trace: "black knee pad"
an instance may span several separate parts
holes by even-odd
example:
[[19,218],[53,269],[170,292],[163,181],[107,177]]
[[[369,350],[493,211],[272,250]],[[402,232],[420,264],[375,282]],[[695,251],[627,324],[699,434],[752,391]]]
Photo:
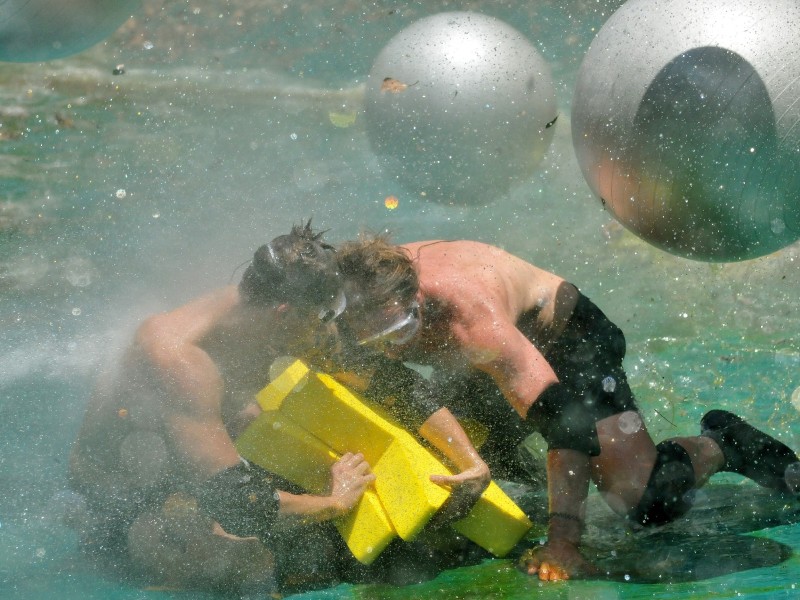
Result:
[[629,515],[630,519],[647,526],[665,524],[682,515],[692,507],[692,491],[695,485],[695,476],[689,453],[679,444],[672,441],[665,441],[655,446],[658,454],[646,488],[638,506]]
[[539,431],[547,442],[549,449],[571,449],[593,456],[598,456],[601,451],[596,426],[597,418],[593,409],[586,406],[583,397],[563,384],[557,383],[549,386],[529,409],[526,420],[535,430]]

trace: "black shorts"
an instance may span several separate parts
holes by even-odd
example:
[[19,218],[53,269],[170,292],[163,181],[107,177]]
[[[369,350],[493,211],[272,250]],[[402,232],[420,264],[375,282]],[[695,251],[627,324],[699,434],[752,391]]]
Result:
[[[581,294],[565,329],[545,356],[561,382],[567,387],[569,392],[578,395],[595,421],[629,410],[637,410],[635,400],[622,365],[626,349],[624,334],[589,299]],[[510,405],[489,375],[473,370],[468,375],[434,371],[433,380],[440,403],[450,409],[459,418],[479,421],[488,431],[488,438],[479,451],[492,470],[509,474],[504,478],[517,479],[522,472],[519,465],[518,445],[536,429],[531,422],[522,419]]]
[[637,410],[634,396],[629,386],[623,364],[626,348],[625,338],[621,329],[608,319],[602,311],[583,294],[579,294],[579,298],[567,325],[545,356],[561,382],[574,394],[578,394],[587,410],[591,410],[595,421],[630,410]]

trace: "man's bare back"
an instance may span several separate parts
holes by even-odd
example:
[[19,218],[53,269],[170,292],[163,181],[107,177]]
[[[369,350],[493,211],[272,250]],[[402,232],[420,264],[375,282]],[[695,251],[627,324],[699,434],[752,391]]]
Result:
[[[555,378],[542,356],[566,325],[578,299],[578,290],[562,278],[537,267],[499,248],[478,242],[437,240],[411,243],[402,246],[409,254],[419,277],[419,299],[424,324],[421,335],[403,350],[402,357],[407,360],[445,365],[449,368],[478,368],[506,383],[505,390],[515,409],[523,416],[535,397],[531,392],[542,389]],[[519,381],[508,376],[513,373]]]
[[72,482],[79,490],[104,496],[118,491],[122,496],[160,495],[159,489],[179,489],[192,483],[192,464],[179,461],[173,450],[168,424],[176,394],[149,348],[157,344],[167,346],[175,343],[176,337],[186,336],[191,339],[191,333],[182,329],[183,320],[197,321],[210,318],[209,313],[218,314],[221,320],[194,342],[197,351],[207,353],[211,371],[207,376],[219,379],[222,391],[219,409],[222,421],[231,438],[248,423],[242,417],[253,404],[254,394],[266,383],[270,361],[278,357],[264,341],[269,336],[242,335],[243,324],[241,315],[229,312],[236,304],[235,288],[230,287],[205,296],[171,312],[153,316],[140,327],[120,363],[107,372],[93,395],[78,439],[72,454]]
[[558,276],[533,265],[495,246],[468,240],[450,241],[439,240],[416,242],[403,245],[417,265],[421,291],[428,297],[434,297],[455,307],[476,304],[486,304],[513,322],[519,322],[523,315],[533,315],[532,319],[526,321],[535,337],[546,343],[559,334],[568,320],[578,298],[577,289]]
[[233,440],[258,411],[251,410],[254,394],[268,382],[270,364],[282,354],[295,353],[319,339],[318,330],[329,327],[318,316],[331,309],[340,288],[332,252],[307,225],[260,247],[238,286],[223,287],[167,312],[152,315],[140,325],[120,362],[101,380],[91,400],[70,460],[71,487],[85,495],[89,509],[85,541],[105,554],[114,549],[152,579],[151,583],[196,587],[248,584],[271,587],[275,558],[265,544],[301,526],[305,536],[311,526],[350,512],[374,478],[362,455],[347,453],[331,468],[330,493],[314,496],[240,458]]
[[[655,445],[640,414],[623,365],[626,346],[623,332],[589,299],[563,280],[501,250],[476,242],[419,242],[400,247],[389,244],[386,237],[377,236],[342,245],[337,258],[357,304],[346,319],[358,342],[394,359],[434,366],[430,380],[438,380],[442,404],[468,416],[472,408],[496,423],[480,452],[496,454],[505,463],[524,435],[537,430],[548,444],[547,469],[549,515],[547,544],[531,549],[520,562],[525,570],[543,580],[556,580],[596,572],[579,551],[590,479],[614,511],[642,525],[664,524],[684,514],[691,506],[692,492],[720,469],[740,473],[778,491],[789,490],[785,470],[800,463],[792,450],[727,411],[710,411],[701,421],[701,435],[667,439]],[[464,368],[479,371],[474,378],[485,380],[488,375],[495,389],[458,384]],[[503,410],[484,410],[497,399],[496,391],[517,411],[518,419],[507,419]],[[461,366],[452,360],[461,356]]]

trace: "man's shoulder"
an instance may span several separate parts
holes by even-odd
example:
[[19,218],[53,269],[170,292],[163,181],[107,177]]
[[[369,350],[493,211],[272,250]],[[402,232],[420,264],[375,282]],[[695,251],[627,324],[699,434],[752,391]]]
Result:
[[474,267],[481,268],[487,264],[495,266],[522,260],[513,255],[503,248],[483,242],[471,240],[430,240],[401,245],[422,268],[449,268],[453,267],[464,268]]
[[422,240],[400,244],[400,247],[410,251],[423,251],[426,253],[444,252],[449,252],[471,248],[493,248],[490,245],[479,241],[463,239],[454,239],[450,240],[444,239],[432,239],[430,240]]
[[175,326],[169,312],[162,312],[149,315],[143,319],[136,329],[134,336],[134,343],[138,346],[147,346],[170,335]]
[[146,343],[153,340],[165,340],[171,338],[183,339],[195,325],[206,322],[213,323],[218,322],[224,314],[228,314],[239,301],[235,286],[231,286],[224,288],[220,288],[198,297],[170,310],[154,313],[144,318],[137,328],[135,339],[136,343]]

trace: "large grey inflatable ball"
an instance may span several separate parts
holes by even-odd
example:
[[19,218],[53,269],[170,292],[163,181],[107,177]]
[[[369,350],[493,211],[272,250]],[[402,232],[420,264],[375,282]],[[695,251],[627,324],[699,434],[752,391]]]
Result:
[[580,69],[572,106],[573,143],[582,172],[593,191],[624,226],[652,244],[673,253],[698,260],[729,261],[759,257],[800,239],[800,2],[793,0],[629,0],[605,24],[591,44]]
[[473,12],[447,12],[421,19],[398,33],[377,56],[368,78],[365,102],[365,114],[369,140],[384,169],[402,189],[434,201],[461,204],[486,204],[504,195],[512,185],[526,180],[534,173],[551,141],[557,112],[554,89],[548,65],[536,48],[519,32],[501,20]]
[[0,61],[13,62],[35,62],[63,58],[89,48],[112,34],[139,8],[140,0],[0,0]]

